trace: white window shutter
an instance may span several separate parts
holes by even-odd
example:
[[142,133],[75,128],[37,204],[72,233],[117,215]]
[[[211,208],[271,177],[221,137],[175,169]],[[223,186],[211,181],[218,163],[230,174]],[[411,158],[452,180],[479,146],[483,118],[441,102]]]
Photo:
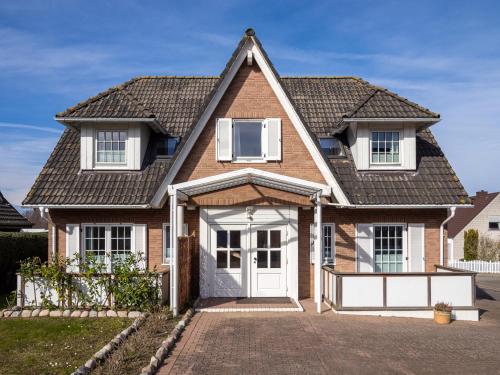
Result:
[[357,272],[373,272],[373,224],[357,224],[356,231],[356,240],[357,262]]
[[147,249],[147,224],[134,224],[134,251],[136,255],[140,255],[141,259],[139,263],[139,269],[146,269]]
[[68,264],[66,271],[71,273],[75,273],[79,272],[80,250],[80,243],[81,245],[80,236],[80,224],[66,224],[66,258],[71,261]]
[[313,264],[314,264],[315,254],[315,248],[314,244],[315,244],[316,233],[315,229],[315,225],[314,223],[310,223],[310,263]]
[[232,147],[232,137],[233,139],[232,130],[232,119],[228,118],[218,118],[216,126],[216,156],[218,161],[231,161],[233,152]]
[[276,161],[281,160],[281,151],[282,147],[281,132],[281,118],[269,118],[264,121],[262,136],[262,144],[263,155],[265,160]]
[[424,262],[425,252],[424,248],[425,240],[425,224],[412,224],[408,224],[408,246],[407,250],[408,262],[408,270],[411,272],[425,272]]

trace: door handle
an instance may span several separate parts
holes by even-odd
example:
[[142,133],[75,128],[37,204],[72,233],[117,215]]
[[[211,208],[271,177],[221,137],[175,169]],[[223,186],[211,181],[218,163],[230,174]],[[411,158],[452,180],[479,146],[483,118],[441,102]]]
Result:
[[257,262],[257,258],[255,256],[253,259],[254,264],[255,263]]

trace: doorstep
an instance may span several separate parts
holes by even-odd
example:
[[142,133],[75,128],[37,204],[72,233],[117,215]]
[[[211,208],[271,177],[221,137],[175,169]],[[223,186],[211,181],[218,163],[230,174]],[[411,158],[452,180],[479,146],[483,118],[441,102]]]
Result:
[[291,298],[285,297],[258,297],[251,298],[247,297],[235,298],[222,298],[210,297],[212,298],[199,299],[195,304],[195,310],[198,312],[303,312],[304,310],[301,304]]

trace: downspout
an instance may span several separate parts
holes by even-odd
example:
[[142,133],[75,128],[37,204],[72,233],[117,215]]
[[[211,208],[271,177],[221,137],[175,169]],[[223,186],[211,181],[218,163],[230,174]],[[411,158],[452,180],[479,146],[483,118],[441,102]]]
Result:
[[449,216],[441,223],[440,228],[440,265],[444,267],[444,225],[447,223],[455,216],[456,209],[455,205],[449,209]]

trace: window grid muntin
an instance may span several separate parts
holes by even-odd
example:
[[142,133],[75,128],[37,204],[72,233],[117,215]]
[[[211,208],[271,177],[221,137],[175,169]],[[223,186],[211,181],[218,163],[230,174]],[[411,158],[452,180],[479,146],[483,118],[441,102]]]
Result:
[[383,224],[379,225],[374,225],[374,235],[373,239],[374,257],[374,264],[375,272],[403,272],[403,246],[404,248],[403,237],[404,226],[400,224]]
[[111,244],[110,248],[111,258],[111,263],[113,266],[117,262],[121,262],[125,260],[128,255],[131,254],[132,248],[132,226],[110,226],[111,236]]
[[[114,255],[123,255],[122,259],[127,255],[123,252],[131,253],[134,247],[133,238],[133,224],[84,224],[83,227],[83,248],[84,246],[83,254],[85,259],[88,254],[92,254],[97,257],[98,262],[106,266],[108,272],[112,271],[114,263],[113,261]],[[121,244],[117,244],[117,249],[113,250],[114,245],[112,239],[112,228],[116,227],[126,228],[127,236],[122,238],[124,247],[120,250]],[[98,249],[89,248],[89,243],[92,248],[94,244],[98,244]],[[126,247],[130,247],[130,251],[124,248]],[[130,240],[130,246],[128,246],[128,240]],[[128,231],[130,231],[130,235],[128,235]]]
[[372,131],[370,140],[371,164],[401,164],[400,132],[398,131]]
[[[241,230],[216,230],[216,269],[241,269]],[[231,247],[238,244],[240,247]],[[239,242],[236,236],[239,236]]]
[[98,131],[96,139],[96,162],[102,164],[126,164],[126,148],[127,132],[122,130],[117,130],[111,131],[106,130],[102,131]]
[[96,226],[86,226],[84,233],[84,250],[85,257],[86,259],[90,253],[94,257],[98,263],[105,264],[106,258],[106,226],[94,225]]
[[281,234],[281,230],[272,229],[266,230],[257,230],[257,268],[263,269],[268,268],[281,268],[281,245],[282,241]]
[[331,225],[323,225],[323,255],[324,259],[332,259],[332,239],[333,241],[332,234],[332,229],[333,229]]

